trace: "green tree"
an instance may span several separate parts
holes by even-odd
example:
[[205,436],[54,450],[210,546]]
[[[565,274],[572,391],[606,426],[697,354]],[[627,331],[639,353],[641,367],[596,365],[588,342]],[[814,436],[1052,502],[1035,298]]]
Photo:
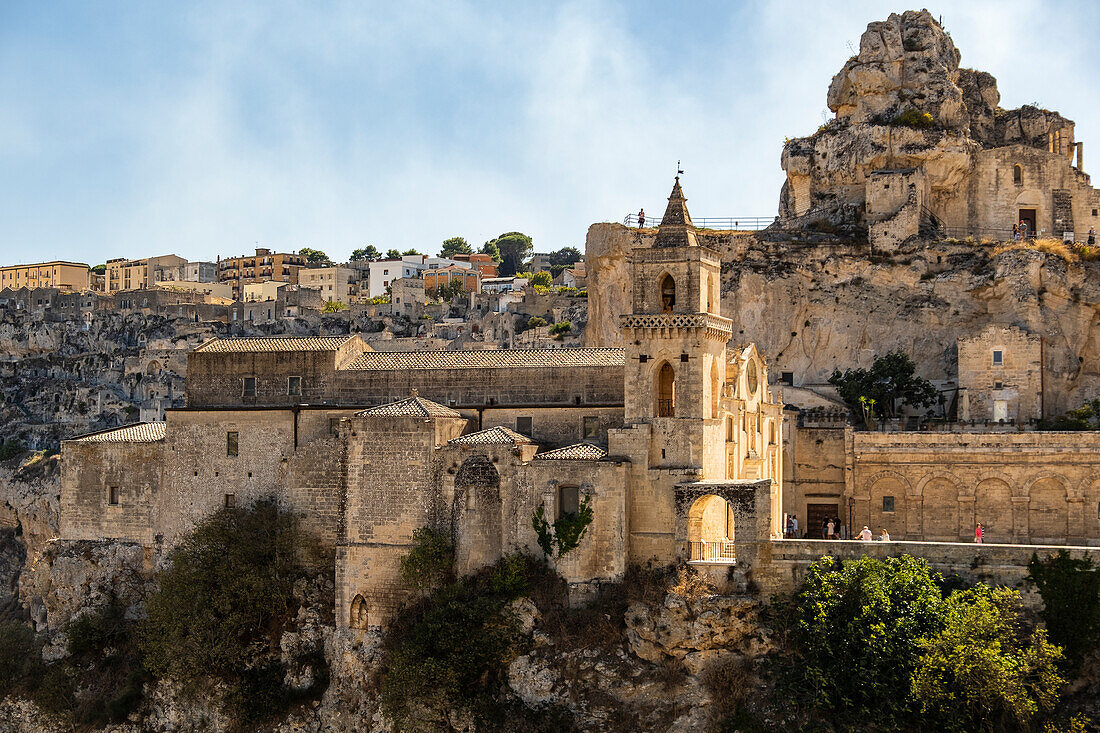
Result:
[[505,277],[513,275],[521,270],[524,262],[530,254],[533,248],[531,237],[519,232],[508,232],[499,236],[493,241],[499,253],[500,259],[500,275]]
[[1045,629],[1027,630],[1022,619],[1019,593],[1010,589],[979,586],[973,589],[955,592],[944,603],[944,628],[921,641],[922,655],[912,677],[912,697],[920,702],[925,722],[934,722],[933,729],[963,733],[970,731],[1029,730],[1034,719],[1053,710],[1064,682],[1057,670],[1062,650],[1048,642]]
[[401,252],[395,249],[389,249],[386,253],[386,259],[398,259],[402,257]]
[[404,256],[413,256],[422,254],[413,248],[409,248],[411,249],[406,250],[401,254]]
[[429,527],[420,527],[413,532],[413,546],[408,555],[402,558],[400,566],[402,579],[412,587],[423,590],[431,590],[453,581],[454,547],[449,534]]
[[324,305],[322,309],[322,313],[327,314],[337,313],[348,309],[347,305],[341,301],[335,300],[328,300]]
[[472,248],[464,238],[455,236],[444,241],[440,252],[440,256],[446,258],[452,258],[457,254],[472,254]]
[[549,254],[549,263],[552,265],[569,266],[581,260],[582,256],[579,250],[574,247],[565,247]]
[[380,254],[376,247],[372,245],[367,245],[366,247],[353,250],[350,257],[350,261],[376,260],[380,258]]
[[1091,431],[1100,430],[1100,398],[1096,398],[1075,409],[1069,411],[1053,420],[1044,420],[1041,426],[1044,430],[1067,431]]
[[279,670],[279,642],[283,629],[295,619],[299,604],[294,593],[295,582],[310,575],[311,565],[322,563],[320,555],[309,557],[308,548],[315,546],[300,529],[297,516],[280,510],[274,498],[260,500],[246,508],[224,507],[197,525],[180,543],[172,555],[168,568],[159,575],[157,589],[146,601],[147,618],[140,625],[140,642],[147,668],[155,675],[190,683],[216,678],[229,687],[240,719],[252,719],[277,711],[264,707],[288,699]]
[[89,268],[90,272],[101,275],[105,274],[106,270],[106,264],[100,264]]
[[330,261],[327,255],[321,251],[309,248],[303,248],[298,251],[298,254],[304,257],[308,263],[321,263]]
[[484,243],[480,251],[481,254],[486,254],[491,256],[494,262],[499,263],[501,262],[501,255],[495,240],[491,240]]
[[550,273],[546,271],[540,271],[530,276],[530,283],[535,286],[548,287],[552,284],[552,277]]
[[880,560],[865,557],[843,563],[827,556],[812,564],[789,616],[795,648],[795,686],[808,692],[817,710],[832,711],[838,726],[871,718],[885,730],[914,714],[917,708],[909,698],[910,679],[921,654],[921,640],[934,635],[942,628],[941,593],[937,583],[939,576],[931,571],[926,562],[905,556]]
[[836,387],[840,396],[848,405],[854,414],[862,415],[870,403],[873,413],[891,417],[895,417],[899,402],[916,407],[929,407],[937,402],[938,392],[930,382],[915,375],[915,363],[902,351],[893,351],[875,359],[870,369],[847,369],[842,373],[835,368],[828,382]]

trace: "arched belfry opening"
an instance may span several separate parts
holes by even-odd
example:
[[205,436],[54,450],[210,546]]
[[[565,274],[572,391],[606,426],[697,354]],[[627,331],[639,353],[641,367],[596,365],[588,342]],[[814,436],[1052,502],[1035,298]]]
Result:
[[1019,164],[1015,164],[1013,168],[1013,181],[1016,185],[1022,183],[1022,168]]
[[367,629],[369,625],[368,618],[368,608],[365,599],[361,594],[357,594],[351,604],[349,620],[349,627],[357,629]]
[[675,417],[675,374],[673,368],[668,362],[664,362],[660,367],[657,374],[656,415],[660,417]]
[[669,274],[664,274],[659,282],[659,289],[661,300],[662,313],[671,313],[676,303],[676,285],[673,277]]

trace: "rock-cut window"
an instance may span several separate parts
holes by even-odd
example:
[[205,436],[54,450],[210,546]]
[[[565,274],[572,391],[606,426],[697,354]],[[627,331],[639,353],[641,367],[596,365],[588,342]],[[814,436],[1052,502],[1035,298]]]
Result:
[[256,381],[255,377],[243,377],[243,388],[242,393],[244,397],[255,397],[256,393]]
[[301,388],[302,380],[301,376],[290,376],[288,379],[288,395],[295,396],[300,396],[302,393]]
[[239,442],[239,433],[235,431],[227,432],[227,456],[233,457],[238,456]]

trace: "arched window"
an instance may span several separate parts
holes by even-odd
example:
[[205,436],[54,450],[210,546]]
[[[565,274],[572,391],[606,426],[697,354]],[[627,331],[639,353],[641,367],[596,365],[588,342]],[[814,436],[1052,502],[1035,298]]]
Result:
[[1017,164],[1013,168],[1013,182],[1016,184],[1020,184],[1022,181],[1022,170],[1021,165]]
[[671,313],[676,302],[676,288],[674,280],[671,275],[666,274],[660,279],[659,288],[661,300],[662,312]]
[[675,417],[675,379],[674,370],[668,362],[664,362],[658,371],[657,390],[657,407],[656,414],[660,417]]

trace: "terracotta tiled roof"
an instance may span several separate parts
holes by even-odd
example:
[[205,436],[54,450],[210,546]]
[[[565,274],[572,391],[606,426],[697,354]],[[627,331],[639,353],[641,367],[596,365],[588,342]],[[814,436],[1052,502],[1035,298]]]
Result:
[[151,443],[165,440],[165,422],[153,422],[151,423],[140,423],[84,436],[75,439],[75,442],[102,443]]
[[569,446],[540,453],[535,456],[535,460],[599,460],[607,457],[607,451],[596,445],[588,443],[580,443]]
[[416,396],[382,405],[359,412],[358,416],[403,416],[426,417],[462,417],[459,413],[445,406]]
[[355,336],[324,336],[320,337],[256,337],[234,338],[215,338],[198,347],[193,351],[207,353],[247,353],[270,352],[319,351],[335,351]]
[[534,368],[557,367],[603,367],[624,366],[624,350],[616,348],[569,348],[563,349],[526,349],[396,352],[366,352],[357,357],[346,368],[350,370],[391,370],[473,368]]
[[472,433],[450,440],[448,444],[459,445],[513,444],[534,444],[531,439],[506,427],[498,426]]

